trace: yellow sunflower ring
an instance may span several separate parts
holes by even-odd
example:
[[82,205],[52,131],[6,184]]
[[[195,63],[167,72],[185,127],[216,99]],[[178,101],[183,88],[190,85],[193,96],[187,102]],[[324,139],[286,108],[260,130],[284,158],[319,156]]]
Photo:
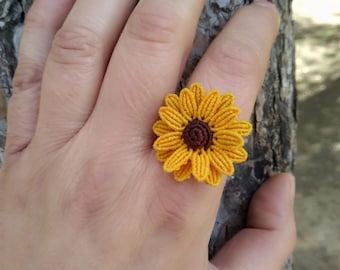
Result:
[[206,93],[200,84],[194,83],[188,88],[183,88],[179,95],[173,94],[168,94],[165,98],[165,105],[159,109],[160,120],[156,121],[152,128],[154,132],[158,137],[152,145],[156,152],[156,156],[159,161],[164,162],[163,168],[165,172],[174,173],[174,177],[176,181],[181,182],[193,176],[199,182],[204,182],[212,186],[216,186],[220,183],[223,174],[230,176],[234,173],[234,168],[233,163],[240,163],[246,161],[248,155],[244,148],[244,137],[251,133],[252,127],[249,122],[236,120],[241,110],[234,106],[234,96],[230,93],[222,95],[216,89]]

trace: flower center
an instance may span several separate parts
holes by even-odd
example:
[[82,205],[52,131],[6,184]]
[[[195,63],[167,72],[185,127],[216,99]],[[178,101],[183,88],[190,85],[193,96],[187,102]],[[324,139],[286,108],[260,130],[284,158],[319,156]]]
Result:
[[208,124],[204,122],[197,119],[194,120],[188,123],[183,132],[183,138],[185,142],[188,146],[194,150],[196,150],[204,147],[206,149],[213,144],[212,143],[213,134]]

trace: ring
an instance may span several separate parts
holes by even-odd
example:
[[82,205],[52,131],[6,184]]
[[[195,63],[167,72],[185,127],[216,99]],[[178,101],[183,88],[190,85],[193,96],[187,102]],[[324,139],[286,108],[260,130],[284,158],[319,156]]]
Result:
[[159,114],[160,120],[156,121],[153,126],[153,131],[158,137],[154,142],[153,147],[156,152],[156,157],[159,161],[164,163],[163,168],[165,172],[174,174],[174,179],[179,182],[183,182],[192,176],[199,182],[203,182],[212,186],[219,186],[223,174],[230,176],[234,174],[234,167],[233,163],[241,163],[247,160],[248,155],[244,147],[244,137],[248,136],[252,130],[252,126],[249,122],[237,120],[241,110],[234,105],[235,96],[232,93],[222,94],[217,90],[212,90],[206,93],[202,86],[198,83],[194,83],[188,88],[183,88],[179,95],[173,94],[166,95],[165,100],[165,105],[159,108]]

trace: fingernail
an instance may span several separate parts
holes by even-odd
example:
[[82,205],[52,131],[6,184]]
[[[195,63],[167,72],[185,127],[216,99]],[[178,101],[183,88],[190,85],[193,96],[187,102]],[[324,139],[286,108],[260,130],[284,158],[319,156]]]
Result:
[[281,20],[281,16],[279,11],[277,7],[273,3],[266,0],[254,0],[253,4],[259,6],[263,7],[267,9],[271,9],[275,14],[277,22],[277,28],[279,29],[280,24]]
[[289,191],[289,200],[292,206],[293,204],[294,206],[295,194],[295,179],[294,175],[290,174],[292,173],[287,173],[287,179],[289,182],[288,193]]

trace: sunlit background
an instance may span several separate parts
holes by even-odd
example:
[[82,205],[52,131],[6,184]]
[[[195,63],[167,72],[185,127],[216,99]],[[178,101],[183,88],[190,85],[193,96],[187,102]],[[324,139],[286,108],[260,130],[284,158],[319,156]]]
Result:
[[296,22],[296,75],[299,98],[299,119],[298,142],[299,146],[296,169],[297,181],[296,214],[298,229],[298,241],[295,253],[295,270],[335,270],[340,269],[340,123],[340,0],[293,0],[294,18]]

